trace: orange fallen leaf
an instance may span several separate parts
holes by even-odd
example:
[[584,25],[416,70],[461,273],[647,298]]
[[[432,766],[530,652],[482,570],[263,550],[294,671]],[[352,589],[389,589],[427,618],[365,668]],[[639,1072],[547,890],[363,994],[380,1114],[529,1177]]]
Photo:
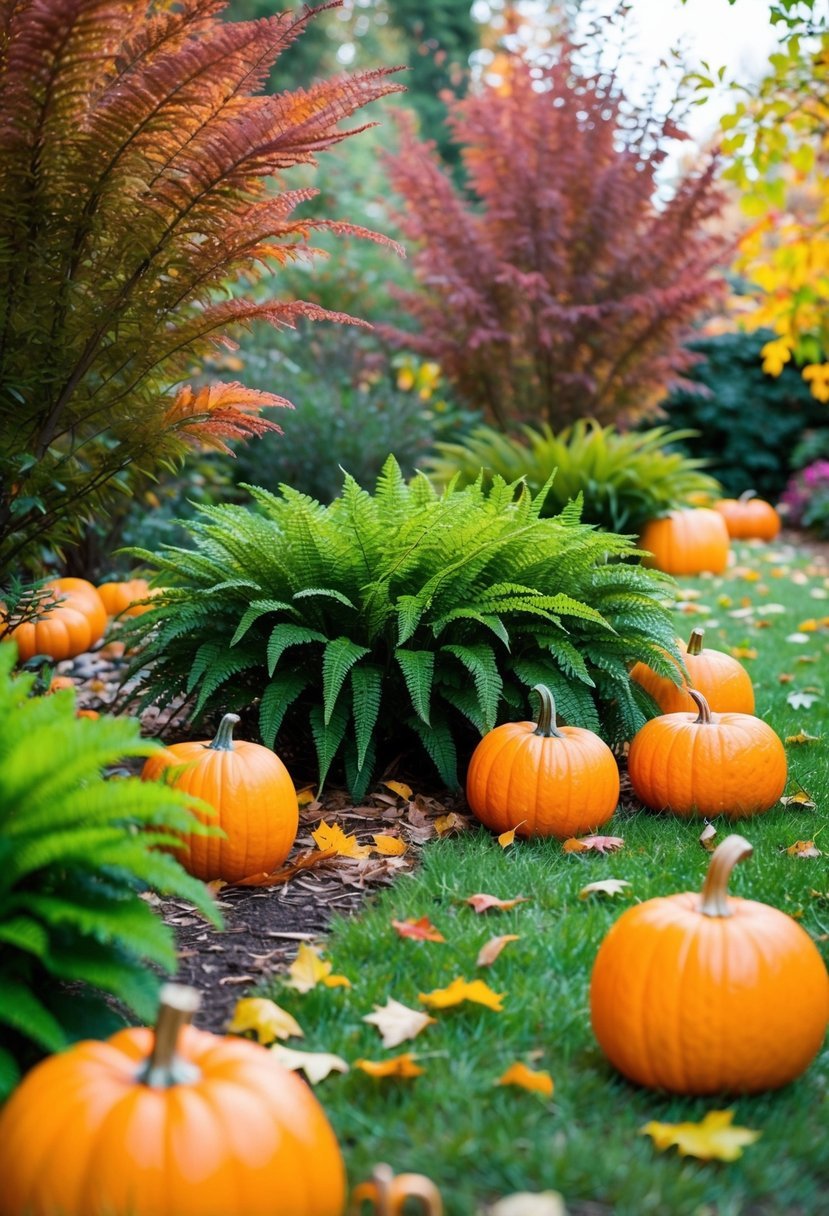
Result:
[[466,826],[465,821],[453,811],[446,815],[435,818],[434,825],[436,831],[439,836],[443,836],[455,832],[463,830]]
[[681,1156],[690,1156],[704,1160],[734,1161],[742,1155],[742,1149],[758,1140],[762,1133],[746,1128],[732,1125],[734,1110],[721,1111],[709,1111],[700,1123],[685,1122],[677,1124],[650,1122],[640,1129],[640,1134],[650,1135],[657,1150],[661,1151],[676,1146]]
[[502,832],[498,838],[498,842],[502,849],[508,849],[511,844],[515,844],[515,834],[521,826],[524,821],[522,818],[521,823],[516,824],[514,828],[510,828],[509,832]]
[[411,799],[413,791],[406,783],[390,780],[381,783],[404,800]]
[[362,1021],[376,1026],[382,1035],[382,1044],[384,1048],[391,1048],[415,1037],[429,1025],[435,1023],[435,1019],[422,1011],[410,1008],[389,997],[385,1006],[376,1006],[373,1012],[363,1017]]
[[514,1062],[495,1083],[500,1086],[517,1086],[530,1091],[538,1092],[547,1097],[553,1096],[554,1088],[553,1079],[547,1071],[531,1069],[521,1062]]
[[269,1049],[281,1065],[291,1071],[303,1070],[310,1084],[315,1085],[334,1071],[344,1073],[349,1071],[348,1063],[339,1056],[330,1053],[298,1051],[276,1044]]
[[371,1076],[377,1078],[413,1078],[423,1074],[425,1070],[415,1062],[416,1057],[409,1053],[402,1054],[384,1061],[377,1062],[361,1059],[354,1062],[354,1067],[359,1069]]
[[612,897],[613,896],[623,893],[624,889],[630,887],[631,883],[626,880],[611,878],[588,884],[579,891],[579,898],[583,900],[588,898],[592,894],[604,894]]
[[820,626],[818,621],[812,618],[803,621],[797,626],[798,632],[814,632],[818,630]]
[[398,837],[385,834],[374,834],[373,837],[377,851],[382,855],[391,856],[399,856],[407,852],[407,843]]
[[791,796],[785,796],[780,798],[781,804],[785,806],[793,806],[796,808],[809,809],[811,810],[816,809],[816,803],[806,791],[801,789]]
[[735,646],[730,648],[730,654],[737,659],[748,660],[752,660],[757,658],[757,652],[756,648],[745,646]]
[[285,984],[303,993],[309,991],[319,984],[328,987],[351,987],[350,981],[343,975],[332,975],[332,963],[322,958],[318,950],[304,942],[300,944],[296,958],[289,968],[289,978]]
[[292,1015],[268,998],[241,998],[236,1004],[232,1018],[226,1029],[230,1034],[242,1034],[247,1031],[254,1031],[260,1044],[268,1044],[277,1039],[283,1039],[291,1037],[303,1037],[303,1031]]
[[479,951],[476,962],[476,966],[480,967],[492,965],[496,960],[506,945],[511,942],[519,940],[519,935],[509,934],[491,938]]
[[566,853],[589,851],[595,851],[601,854],[617,851],[624,847],[624,839],[620,837],[596,835],[590,835],[580,838],[569,838],[563,844],[562,849]]
[[301,808],[310,804],[315,800],[315,796],[314,787],[309,786],[297,791],[297,798],[298,806]]
[[328,850],[333,849],[339,855],[356,858],[364,858],[370,856],[372,850],[370,845],[360,846],[354,835],[346,835],[338,824],[329,824],[322,821],[316,830],[312,831],[311,835],[320,850]]
[[521,896],[506,900],[502,900],[494,896],[484,893],[477,893],[467,898],[464,902],[473,908],[476,913],[480,914],[492,909],[503,910],[508,910],[523,902],[529,902],[529,898]]
[[822,737],[811,734],[801,729],[796,735],[785,736],[785,744],[803,745],[814,742],[820,741]]
[[231,885],[242,887],[267,887],[281,884],[290,881],[296,874],[315,867],[323,862],[337,856],[337,850],[333,848],[322,850],[311,850],[297,857],[295,861],[270,874],[264,873],[247,877]]
[[778,673],[778,682],[782,684],[787,684],[791,683],[794,679],[794,675],[790,673],[784,672]]
[[430,1008],[439,1009],[457,1005],[467,1001],[482,1005],[498,1012],[502,1011],[502,1002],[505,994],[498,994],[493,991],[480,979],[469,982],[459,976],[443,989],[436,989],[427,994],[419,993],[419,1000]]
[[443,943],[446,939],[430,921],[428,917],[424,916],[416,920],[411,917],[405,921],[392,920],[391,923],[399,935],[404,938]]
[[788,855],[803,859],[814,858],[822,855],[821,850],[817,849],[813,840],[803,841],[799,840],[785,850]]

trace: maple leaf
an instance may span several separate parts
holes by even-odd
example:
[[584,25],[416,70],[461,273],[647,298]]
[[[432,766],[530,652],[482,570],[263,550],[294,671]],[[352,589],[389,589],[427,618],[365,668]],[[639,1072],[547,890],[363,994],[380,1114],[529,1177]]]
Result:
[[391,856],[398,856],[406,853],[407,849],[406,843],[398,837],[385,834],[374,834],[373,837],[377,851],[382,855]]
[[820,741],[822,736],[813,735],[801,729],[797,734],[786,736],[785,743],[799,745]]
[[446,939],[430,921],[428,917],[424,916],[416,920],[411,917],[405,921],[391,920],[392,925],[400,937],[412,939],[443,943]]
[[476,961],[476,966],[480,967],[492,965],[498,957],[506,945],[513,941],[519,940],[519,935],[509,934],[491,938],[479,951]]
[[508,910],[523,902],[529,902],[529,897],[520,896],[506,900],[502,900],[497,897],[484,893],[476,893],[463,901],[474,909],[476,913],[481,914],[490,910]]
[[315,1085],[334,1071],[344,1073],[349,1072],[349,1065],[341,1057],[331,1053],[298,1051],[276,1044],[270,1050],[282,1066],[291,1071],[303,1071],[310,1084]]
[[497,1012],[502,1011],[502,1002],[505,994],[496,994],[482,980],[474,980],[470,982],[458,976],[446,988],[434,990],[429,994],[419,993],[419,1000],[430,1008],[439,1009],[457,1005],[467,1001],[483,1005]]
[[520,1192],[503,1198],[486,1208],[486,1216],[567,1216],[563,1200],[559,1193],[550,1191],[539,1193]]
[[819,695],[804,691],[794,691],[789,693],[786,699],[787,703],[794,709],[810,709],[814,703],[820,700]]
[[713,824],[707,823],[698,839],[701,846],[708,852],[713,852],[715,845],[715,839],[717,835],[717,830]]
[[816,809],[816,804],[812,797],[805,790],[801,789],[791,796],[784,796],[780,798],[781,804],[785,806],[794,806],[795,808],[810,809]]
[[412,1009],[389,997],[385,1006],[376,1006],[373,1012],[363,1017],[364,1022],[375,1025],[382,1034],[382,1046],[389,1049],[415,1037],[430,1024],[434,1024],[435,1019],[419,1010]]
[[676,1145],[681,1156],[691,1156],[704,1160],[734,1161],[741,1156],[743,1147],[754,1143],[763,1133],[732,1124],[734,1110],[709,1111],[700,1123],[687,1122],[676,1124],[650,1122],[640,1129],[640,1134],[650,1135],[655,1146],[660,1152]]
[[255,1031],[259,1043],[268,1044],[277,1039],[283,1039],[291,1037],[303,1037],[303,1031],[292,1015],[268,998],[241,998],[237,1003],[231,1020],[227,1027],[227,1031],[232,1034],[242,1034],[246,1031]]
[[359,1068],[370,1076],[377,1078],[386,1078],[390,1077],[403,1078],[412,1078],[423,1074],[425,1070],[415,1062],[416,1057],[409,1053],[402,1054],[384,1061],[377,1062],[361,1059],[355,1061],[354,1067]]
[[389,781],[383,781],[382,784],[403,799],[408,801],[412,796],[413,791],[407,784],[391,780]]
[[620,837],[596,835],[590,835],[582,838],[569,838],[563,844],[562,849],[566,853],[589,851],[595,851],[601,854],[617,851],[624,847],[624,839]]
[[332,849],[339,855],[356,858],[364,858],[370,856],[372,850],[370,846],[361,846],[353,835],[346,835],[338,824],[330,824],[323,822],[310,834],[320,850],[328,850]]
[[821,850],[817,849],[813,840],[802,841],[798,840],[792,845],[785,849],[787,854],[801,859],[806,859],[818,857],[822,855]]
[[579,898],[583,900],[588,898],[592,894],[604,894],[610,897],[620,894],[632,884],[626,880],[611,878],[597,881],[588,884],[579,891]]
[[286,985],[304,993],[321,984],[327,987],[351,987],[350,982],[344,975],[331,975],[332,963],[322,958],[319,951],[305,943],[301,943],[296,958],[289,968],[290,979],[286,981]]
[[530,1069],[523,1062],[513,1062],[495,1084],[502,1086],[517,1086],[530,1091],[538,1092],[547,1097],[553,1096],[554,1088],[553,1079],[547,1071]]

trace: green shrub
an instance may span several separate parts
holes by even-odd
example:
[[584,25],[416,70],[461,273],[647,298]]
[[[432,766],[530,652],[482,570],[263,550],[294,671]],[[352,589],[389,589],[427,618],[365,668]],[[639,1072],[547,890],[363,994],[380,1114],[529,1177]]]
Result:
[[33,674],[10,675],[17,649],[8,642],[0,646],[0,850],[0,1097],[5,1095],[19,1078],[19,1062],[28,1063],[36,1052],[60,1050],[73,1038],[96,1031],[112,997],[144,1019],[154,1014],[159,979],[148,964],[171,973],[177,965],[173,935],[138,894],[146,888],[187,899],[216,925],[220,920],[204,886],[187,875],[175,859],[157,848],[175,841],[174,832],[200,830],[189,808],[194,800],[172,789],[131,777],[106,779],[101,770],[129,758],[148,755],[160,745],[140,738],[137,721],[107,717],[96,720],[75,718],[72,690],[45,697],[32,697]]
[[646,520],[688,502],[692,495],[718,493],[718,483],[700,469],[702,462],[666,448],[690,434],[661,427],[638,433],[621,433],[592,421],[580,420],[556,434],[545,424],[539,430],[525,425],[520,436],[508,436],[490,427],[478,427],[461,443],[436,443],[439,455],[423,465],[428,476],[442,486],[457,476],[459,485],[471,484],[482,474],[486,486],[497,476],[511,482],[523,479],[535,495],[553,477],[544,509],[552,514],[582,494],[584,520],[613,532],[636,533]]
[[156,607],[128,625],[131,640],[144,642],[134,667],[143,671],[144,704],[184,693],[192,695],[194,718],[257,704],[260,735],[269,747],[285,722],[313,736],[322,784],[335,757],[342,757],[352,794],[361,797],[380,765],[416,735],[447,785],[456,786],[458,752],[501,719],[528,717],[527,689],[541,680],[552,688],[564,720],[600,730],[611,743],[629,738],[654,707],[628,679],[628,665],[639,658],[670,674],[664,650],[675,653],[674,631],[663,601],[673,582],[630,561],[636,552],[628,540],[581,524],[576,503],[555,518],[540,518],[547,487],[534,497],[497,477],[488,494],[477,484],[440,495],[422,474],[407,485],[394,458],[389,457],[372,496],[347,475],[342,494],[328,508],[284,485],[279,496],[250,487],[258,512],[235,506],[204,507],[201,520],[188,525],[195,547],[137,554],[166,587]]
[[690,349],[704,358],[688,375],[699,384],[699,392],[677,391],[661,404],[669,426],[693,429],[694,433],[681,440],[686,453],[706,461],[710,472],[721,482],[728,495],[735,496],[749,488],[773,502],[784,488],[790,470],[792,453],[805,427],[826,425],[826,407],[815,399],[796,369],[787,365],[776,378],[762,372],[760,349],[774,335],[768,330],[750,334],[734,333],[699,339],[690,344]]

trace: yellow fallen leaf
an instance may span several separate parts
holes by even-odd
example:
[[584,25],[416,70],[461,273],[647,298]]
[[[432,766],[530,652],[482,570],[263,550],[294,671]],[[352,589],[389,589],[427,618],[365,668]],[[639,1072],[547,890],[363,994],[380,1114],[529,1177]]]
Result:
[[374,834],[373,839],[377,850],[380,854],[390,856],[398,856],[407,852],[407,843],[398,837],[385,834]]
[[231,1020],[227,1027],[228,1032],[232,1034],[242,1034],[247,1031],[254,1031],[260,1044],[267,1044],[279,1039],[303,1036],[303,1031],[292,1015],[268,998],[241,998],[237,1003]]
[[786,853],[791,856],[797,857],[802,859],[815,858],[822,855],[821,850],[817,849],[813,840],[803,841],[799,840],[786,849]]
[[430,1008],[439,1009],[457,1005],[467,1001],[483,1005],[495,1011],[502,1011],[502,1002],[505,994],[498,994],[493,991],[481,980],[467,981],[460,977],[455,979],[445,988],[432,990],[429,994],[419,993],[419,1000]]
[[745,646],[734,646],[730,648],[730,654],[737,659],[752,660],[757,658],[757,652],[756,648]]
[[657,1150],[661,1151],[676,1146],[681,1156],[691,1156],[704,1160],[734,1161],[742,1155],[742,1149],[758,1140],[763,1133],[732,1124],[734,1110],[709,1111],[700,1123],[687,1122],[676,1124],[650,1122],[640,1129],[640,1134],[650,1135]]
[[475,893],[464,901],[476,911],[479,915],[489,910],[508,910],[523,902],[529,902],[528,897],[521,896],[506,900],[484,893]]
[[336,854],[349,857],[362,858],[370,856],[372,850],[371,846],[361,846],[353,835],[346,835],[338,824],[329,824],[323,821],[316,830],[312,831],[311,835],[320,850],[335,850]]
[[816,809],[816,803],[806,791],[801,789],[794,794],[789,796],[784,796],[780,798],[780,803],[785,806],[792,806],[796,808],[807,809]]
[[301,943],[296,958],[289,968],[290,979],[286,980],[287,985],[303,993],[311,990],[319,984],[329,987],[351,987],[350,981],[343,975],[332,975],[332,962],[323,959],[317,949],[305,943]]
[[514,843],[516,834],[516,827],[500,834],[497,838],[498,843],[502,849],[505,849]]
[[385,1006],[375,1006],[375,1011],[361,1018],[364,1022],[375,1025],[381,1033],[383,1047],[392,1048],[415,1037],[430,1024],[435,1024],[435,1019],[421,1011],[410,1008],[389,997]]
[[348,1063],[339,1056],[330,1053],[298,1051],[276,1044],[270,1050],[282,1066],[291,1071],[303,1071],[310,1084],[315,1085],[334,1071],[344,1073],[349,1071]]
[[436,831],[439,836],[443,836],[455,832],[463,830],[466,826],[465,821],[453,811],[446,815],[435,818],[434,825]]
[[387,788],[405,800],[411,799],[413,791],[406,783],[391,780],[382,782]]
[[402,1053],[402,1055],[378,1062],[361,1059],[354,1062],[354,1067],[360,1069],[369,1075],[376,1078],[386,1078],[390,1077],[403,1078],[412,1078],[423,1074],[425,1070],[415,1062],[416,1057],[409,1053]]
[[813,735],[801,729],[797,734],[788,736],[784,739],[786,744],[802,745],[822,740],[820,736]]
[[529,1068],[522,1062],[514,1062],[495,1083],[500,1086],[517,1086],[530,1091],[538,1092],[548,1097],[552,1096],[554,1089],[554,1082],[549,1073],[543,1070],[533,1070]]
[[314,787],[309,786],[297,791],[297,801],[300,808],[306,806],[315,801],[315,794]]
[[492,965],[498,957],[505,946],[511,942],[519,940],[519,936],[511,934],[492,937],[479,951],[476,962],[476,966],[480,967]]
[[803,632],[814,632],[818,630],[820,626],[818,621],[815,619],[808,619],[801,622],[797,627],[798,631]]
[[588,884],[579,891],[579,898],[583,900],[588,898],[592,894],[605,894],[611,897],[622,893],[624,889],[631,886],[630,881],[618,879],[610,878],[609,879],[601,880]]

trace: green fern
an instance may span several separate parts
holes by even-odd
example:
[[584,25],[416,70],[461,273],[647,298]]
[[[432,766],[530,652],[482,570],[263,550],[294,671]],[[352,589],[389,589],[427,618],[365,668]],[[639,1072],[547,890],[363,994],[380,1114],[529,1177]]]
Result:
[[426,474],[438,485],[447,485],[454,477],[461,486],[474,483],[481,475],[488,485],[496,475],[509,484],[524,480],[534,495],[551,484],[545,503],[547,512],[554,513],[582,495],[584,519],[615,533],[638,533],[646,520],[686,504],[696,495],[719,496],[719,482],[701,470],[705,462],[668,448],[695,432],[658,427],[643,431],[617,432],[613,427],[582,419],[555,434],[547,424],[537,429],[525,424],[520,435],[509,436],[486,426],[477,427],[463,443],[437,443],[438,456],[425,465]]
[[71,1037],[63,1021],[63,980],[82,985],[93,1017],[107,1012],[107,996],[116,998],[142,1018],[153,1015],[159,980],[153,968],[172,973],[176,964],[174,937],[139,894],[146,888],[188,899],[216,925],[220,919],[204,886],[187,875],[171,854],[158,851],[182,833],[203,830],[192,814],[193,799],[165,786],[142,782],[137,778],[106,780],[102,771],[130,757],[147,756],[160,745],[141,739],[137,722],[126,718],[76,719],[72,691],[33,698],[34,675],[11,676],[16,650],[11,643],[2,643],[0,653],[0,819],[0,1098],[9,1091],[34,1053],[62,1049]]
[[[145,704],[179,693],[192,697],[197,716],[221,712],[232,694],[235,706],[258,704],[261,737],[271,747],[279,730],[293,731],[316,748],[320,783],[341,760],[353,795],[362,797],[379,765],[418,740],[446,784],[457,785],[457,760],[466,757],[477,736],[503,719],[529,716],[528,689],[540,680],[553,686],[565,720],[598,728],[612,744],[629,738],[653,710],[629,689],[628,669],[638,659],[667,671],[665,652],[676,655],[673,626],[663,603],[674,585],[666,576],[643,569],[629,539],[584,525],[574,504],[555,519],[543,516],[545,486],[538,495],[496,476],[488,492],[481,482],[440,494],[422,474],[407,484],[390,457],[372,495],[347,476],[341,497],[325,508],[286,486],[279,495],[249,487],[258,510],[214,506],[186,525],[194,546],[139,555],[165,585],[148,612],[125,625],[130,644],[141,646],[133,666]],[[216,672],[235,674],[217,685]]]

